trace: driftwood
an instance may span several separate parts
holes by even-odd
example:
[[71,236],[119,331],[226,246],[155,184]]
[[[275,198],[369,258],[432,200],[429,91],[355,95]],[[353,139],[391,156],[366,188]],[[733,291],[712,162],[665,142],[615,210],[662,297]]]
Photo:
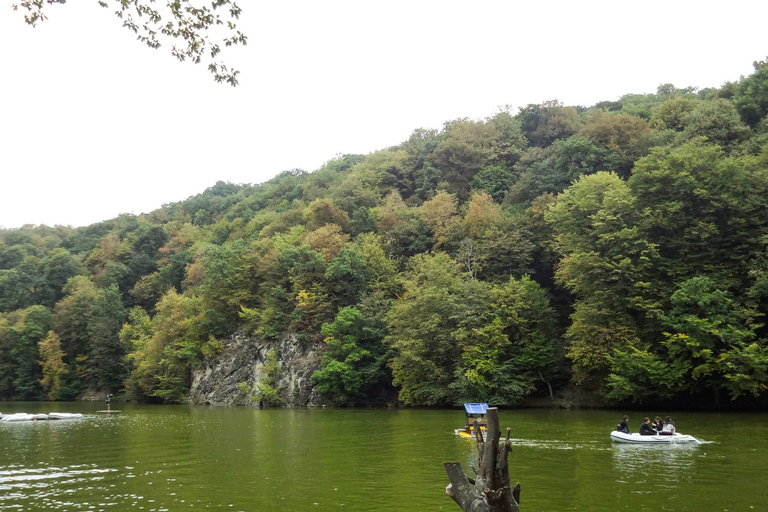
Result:
[[461,508],[465,512],[519,512],[520,488],[519,482],[512,490],[508,468],[508,457],[511,447],[509,427],[506,432],[506,441],[499,447],[500,435],[498,408],[487,408],[487,416],[486,441],[484,441],[477,419],[473,428],[479,456],[478,468],[473,468],[477,476],[473,479],[467,476],[460,462],[444,463],[450,482],[445,491]]

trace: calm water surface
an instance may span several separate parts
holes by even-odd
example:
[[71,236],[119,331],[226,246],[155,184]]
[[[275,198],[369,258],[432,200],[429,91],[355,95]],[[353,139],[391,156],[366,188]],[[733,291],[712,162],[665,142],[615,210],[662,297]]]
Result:
[[[277,510],[339,511],[460,510],[443,492],[448,482],[442,462],[461,461],[467,469],[477,460],[474,442],[456,437],[452,429],[463,425],[463,411],[262,409],[228,407],[149,406],[113,404],[124,412],[111,416],[96,414],[103,404],[61,403],[0,403],[0,412],[83,412],[87,417],[75,421],[0,423],[0,510],[125,510],[170,511],[197,509],[244,511]],[[522,483],[522,511],[768,511],[768,447],[767,414],[716,414],[682,413],[673,415],[679,430],[706,441],[699,446],[641,446],[612,444],[608,435],[622,411],[500,411],[501,425],[512,427],[513,451],[510,457],[510,474]],[[642,418],[631,414],[630,423],[635,426]]]

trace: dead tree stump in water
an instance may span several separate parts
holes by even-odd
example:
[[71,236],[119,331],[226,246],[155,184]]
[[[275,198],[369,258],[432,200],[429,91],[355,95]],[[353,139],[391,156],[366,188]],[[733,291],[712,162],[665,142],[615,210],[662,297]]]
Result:
[[479,456],[475,480],[467,476],[460,462],[444,463],[450,482],[445,491],[461,508],[465,512],[519,512],[520,484],[511,489],[508,467],[508,457],[511,447],[509,427],[506,433],[506,439],[503,445],[499,447],[500,433],[498,408],[487,408],[486,440],[484,441],[477,419],[473,428]]

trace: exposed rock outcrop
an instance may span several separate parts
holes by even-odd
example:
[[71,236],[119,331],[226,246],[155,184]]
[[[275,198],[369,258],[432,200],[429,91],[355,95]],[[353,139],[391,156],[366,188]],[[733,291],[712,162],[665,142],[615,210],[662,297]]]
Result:
[[312,374],[320,368],[322,353],[322,344],[302,341],[293,334],[286,335],[275,341],[268,341],[242,333],[237,333],[224,342],[223,350],[218,355],[207,359],[201,367],[193,371],[189,402],[203,404],[232,404],[243,405],[249,403],[247,393],[240,389],[243,382],[253,386],[266,376],[264,366],[269,350],[275,349],[280,366],[280,372],[275,385],[281,396],[289,406],[310,406],[324,404],[310,380]]

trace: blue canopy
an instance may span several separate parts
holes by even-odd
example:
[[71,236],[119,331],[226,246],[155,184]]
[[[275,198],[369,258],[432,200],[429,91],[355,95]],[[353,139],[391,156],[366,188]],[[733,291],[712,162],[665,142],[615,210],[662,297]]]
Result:
[[488,407],[487,403],[463,403],[467,414],[479,414],[486,415]]

